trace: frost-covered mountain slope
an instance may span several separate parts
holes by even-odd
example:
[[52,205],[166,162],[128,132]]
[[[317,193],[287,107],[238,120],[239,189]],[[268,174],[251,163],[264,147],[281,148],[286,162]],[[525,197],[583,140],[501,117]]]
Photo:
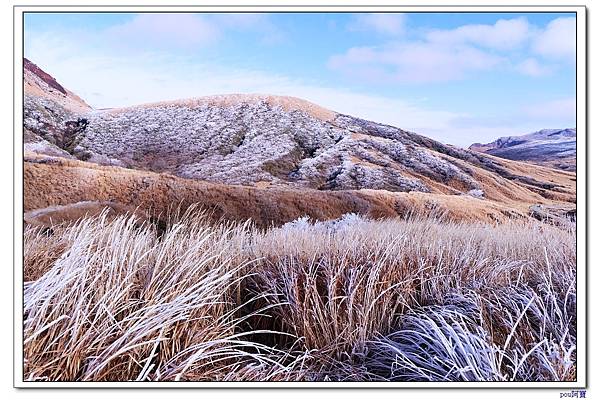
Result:
[[399,129],[333,113],[329,119],[318,118],[303,109],[287,109],[272,101],[272,96],[237,96],[236,101],[222,106],[200,101],[192,105],[162,104],[151,107],[135,107],[117,111],[99,112],[88,116],[89,124],[73,153],[80,159],[107,157],[125,166],[162,172],[170,172],[183,177],[233,184],[250,184],[262,182],[326,189],[351,189],[366,188],[405,191],[415,190],[427,192],[431,189],[420,176],[440,182],[454,180],[466,191],[479,188],[477,182],[460,168],[421,145],[417,136]]
[[530,174],[512,171],[509,165],[492,158],[441,143],[398,128],[332,112],[315,114],[316,106],[295,98],[296,108],[283,105],[291,98],[254,95],[236,95],[213,98],[165,103],[90,113],[86,116],[89,122],[72,153],[79,159],[159,172],[167,172],[183,177],[230,184],[257,185],[280,185],[332,190],[363,189],[377,189],[406,192],[413,191],[448,194],[484,193],[500,192],[498,196],[511,197],[503,180],[510,180],[531,194],[558,188],[558,184],[537,179]]
[[545,129],[536,132],[520,136],[503,137],[487,144],[476,143],[470,146],[469,149],[512,160],[527,161],[567,170],[575,171],[576,143],[576,129]]
[[436,194],[469,195],[508,203],[512,202],[533,203],[546,199],[569,201],[574,199],[570,176],[551,173],[544,169],[528,168],[506,161],[440,143],[426,137],[394,127],[330,111],[304,100],[291,97],[262,95],[226,95],[151,104],[118,109],[98,110],[66,108],[49,97],[25,92],[25,129],[43,142],[37,142],[31,151],[37,152],[42,145],[53,146],[46,154],[55,155],[60,150],[83,161],[172,174],[181,177],[220,183],[262,187],[279,186],[325,190],[371,189],[398,192],[420,192]]
[[25,94],[46,98],[55,102],[64,108],[76,112],[85,112],[91,110],[91,107],[83,100],[75,94],[62,86],[56,79],[26,58],[23,58],[24,90]]
[[93,110],[83,100],[60,84],[50,75],[26,58],[23,61],[24,92],[23,101],[24,121],[24,133],[23,138],[24,150],[49,155],[74,158],[70,153],[73,147],[75,138],[82,128],[82,121],[79,117]]

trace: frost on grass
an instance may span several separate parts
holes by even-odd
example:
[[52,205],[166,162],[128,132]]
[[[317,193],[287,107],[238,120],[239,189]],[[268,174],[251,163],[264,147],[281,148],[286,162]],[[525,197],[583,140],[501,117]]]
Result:
[[484,198],[484,191],[480,189],[471,189],[467,194],[473,197],[478,198]]
[[158,380],[261,381],[267,380],[414,381],[570,381],[575,379],[576,342],[575,243],[574,228],[561,229],[534,221],[494,225],[479,223],[453,223],[421,218],[373,221],[349,214],[335,221],[313,222],[304,217],[281,228],[257,230],[248,223],[209,224],[205,216],[189,213],[172,219],[160,234],[153,225],[120,216],[110,221],[104,216],[84,219],[74,224],[52,226],[51,230],[27,227],[24,235],[25,275],[32,278],[24,286],[24,378],[28,380]]
[[288,231],[298,231],[309,230],[334,233],[354,228],[368,220],[359,215],[354,213],[348,213],[335,220],[319,221],[311,222],[309,216],[304,216],[283,225],[280,229],[285,232]]
[[[574,352],[573,319],[566,314],[575,310],[557,310],[542,297],[549,293],[537,293],[529,288],[520,286],[503,288],[498,291],[504,293],[505,297],[491,301],[475,291],[463,293],[451,293],[441,306],[436,305],[420,307],[401,317],[400,329],[372,342],[371,367],[387,379],[398,381],[509,381],[570,380],[574,371]],[[493,316],[506,318],[497,326],[491,325]],[[574,306],[569,294],[566,299],[570,307]],[[506,339],[502,341],[494,340],[493,335]]]

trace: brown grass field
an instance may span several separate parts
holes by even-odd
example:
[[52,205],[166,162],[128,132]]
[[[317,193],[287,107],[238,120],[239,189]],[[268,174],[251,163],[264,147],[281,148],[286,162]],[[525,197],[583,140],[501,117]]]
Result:
[[348,213],[357,213],[374,219],[404,216],[410,212],[425,215],[442,214],[455,221],[482,221],[494,223],[528,218],[530,205],[537,204],[548,206],[558,205],[570,209],[575,207],[575,189],[574,174],[502,159],[512,170],[544,181],[555,182],[567,188],[564,192],[553,190],[541,190],[542,195],[532,191],[526,185],[499,178],[486,171],[477,171],[477,178],[485,184],[486,198],[480,199],[465,195],[413,192],[394,192],[383,190],[340,190],[332,191],[264,185],[250,186],[228,185],[181,178],[168,174],[99,165],[82,161],[26,153],[24,165],[24,196],[25,220],[30,223],[48,226],[50,220],[57,222],[77,220],[85,215],[98,215],[106,205],[118,213],[122,211],[136,212],[160,219],[170,214],[174,207],[185,209],[194,203],[218,218],[243,222],[249,219],[262,228],[280,224],[305,216],[320,220],[334,219]]
[[24,236],[24,379],[34,381],[514,381],[574,381],[576,374],[575,232],[573,226],[560,228],[528,219],[503,223],[459,222],[442,218],[407,217],[374,221],[350,215],[338,221],[312,223],[305,218],[278,228],[259,228],[250,222],[212,222],[193,206],[183,215],[171,215],[164,230],[134,217],[101,215],[46,227],[26,225]]

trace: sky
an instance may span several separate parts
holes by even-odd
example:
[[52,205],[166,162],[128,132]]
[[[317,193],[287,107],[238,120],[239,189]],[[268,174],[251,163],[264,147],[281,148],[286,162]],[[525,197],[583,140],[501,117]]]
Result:
[[475,142],[488,142],[502,136],[519,135],[542,129],[575,127],[575,15],[560,13],[405,13],[385,14],[347,13],[304,13],[240,14],[26,13],[24,21],[24,55],[95,108],[110,108],[151,102],[229,93],[260,93],[300,97],[335,111],[395,126],[429,136],[445,143],[467,146]]

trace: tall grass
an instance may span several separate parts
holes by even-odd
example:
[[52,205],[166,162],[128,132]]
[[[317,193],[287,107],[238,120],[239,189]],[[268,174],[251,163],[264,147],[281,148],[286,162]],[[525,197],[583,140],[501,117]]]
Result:
[[28,226],[25,231],[24,378],[30,380],[114,380],[292,380],[505,381],[574,380],[576,347],[575,236],[571,229],[561,229],[533,221],[497,225],[452,223],[433,218],[411,218],[404,220],[367,221],[355,216],[333,222],[313,224],[306,219],[263,231],[248,224],[210,224],[203,214],[192,211],[170,221],[166,230],[123,216],[109,221],[105,215],[46,230]]

